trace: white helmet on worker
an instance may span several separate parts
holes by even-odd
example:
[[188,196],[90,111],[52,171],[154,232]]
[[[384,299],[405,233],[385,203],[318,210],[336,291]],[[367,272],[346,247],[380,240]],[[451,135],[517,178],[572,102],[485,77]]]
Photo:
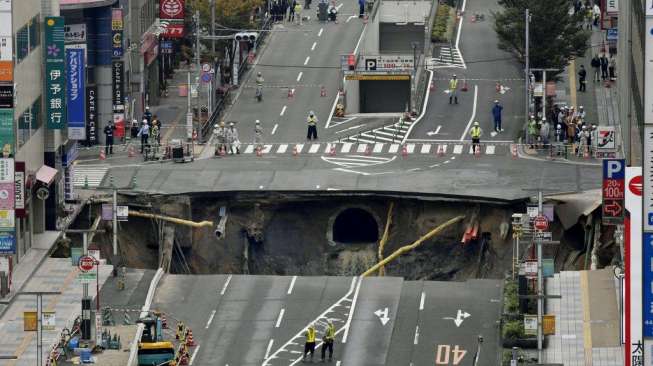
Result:
[[479,126],[480,125],[479,122],[476,121],[472,124],[475,126]]
[[260,124],[260,120],[257,119],[255,122],[256,125],[259,125]]

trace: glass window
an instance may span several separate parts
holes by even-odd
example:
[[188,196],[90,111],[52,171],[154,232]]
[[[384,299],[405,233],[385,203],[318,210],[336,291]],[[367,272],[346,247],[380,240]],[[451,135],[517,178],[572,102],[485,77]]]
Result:
[[21,62],[25,58],[29,52],[29,34],[27,26],[22,26],[19,30],[16,35],[16,51],[17,62]]
[[32,116],[31,125],[32,133],[42,126],[41,111],[41,96],[39,96],[32,105],[31,108],[31,112]]
[[30,21],[29,26],[29,34],[30,50],[32,50],[40,45],[40,30],[39,15],[37,15]]
[[30,107],[25,110],[18,118],[18,147],[23,146],[36,131],[42,126],[43,122],[41,116],[41,108],[42,100],[40,95]]

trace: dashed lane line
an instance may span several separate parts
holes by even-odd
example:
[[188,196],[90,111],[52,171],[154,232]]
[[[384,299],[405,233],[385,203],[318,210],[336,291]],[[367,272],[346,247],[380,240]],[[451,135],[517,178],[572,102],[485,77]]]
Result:
[[205,329],[208,329],[213,320],[216,313],[216,310],[212,310],[212,311],[205,327]]
[[310,60],[310,56],[307,56],[304,62],[304,65],[307,65]]
[[229,275],[227,279],[227,280],[223,286],[222,291],[221,289],[220,295],[224,295],[227,289],[232,278],[232,275]]
[[274,135],[275,134],[278,127],[278,124],[275,124],[271,132],[271,135]]
[[283,317],[285,313],[285,309],[283,308],[281,309],[276,322],[275,324],[275,328],[279,328],[282,321]]
[[297,276],[293,276],[290,283],[289,287],[287,291],[287,293],[289,296],[292,292],[294,288],[295,283],[297,279]]
[[421,292],[420,304],[419,309],[421,312],[424,308],[425,302],[425,292]]

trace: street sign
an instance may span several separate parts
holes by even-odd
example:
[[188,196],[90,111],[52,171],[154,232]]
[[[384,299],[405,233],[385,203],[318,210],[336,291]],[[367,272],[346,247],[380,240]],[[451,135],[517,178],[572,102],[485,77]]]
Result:
[[101,216],[102,220],[109,221],[113,220],[113,205],[111,204],[106,203],[101,205]]
[[653,233],[646,233],[645,231],[643,241],[643,256],[642,261],[645,265],[642,267],[643,271],[643,317],[643,337],[648,338],[653,337],[653,310],[653,283],[653,269],[651,265],[653,261]]
[[92,257],[87,255],[83,256],[79,259],[78,266],[79,269],[84,272],[88,272],[94,269],[95,264],[96,260]]
[[538,215],[534,220],[533,224],[535,229],[537,230],[544,231],[548,229],[549,225],[548,220],[545,216],[541,215]]
[[128,221],[129,206],[117,206],[116,210],[117,220],[120,221]]
[[55,330],[56,328],[56,313],[54,312],[42,312],[42,330]]
[[536,335],[537,333],[537,315],[526,315],[526,313],[523,317],[524,327],[524,334],[529,335]]
[[527,260],[520,264],[520,273],[518,274],[528,277],[536,277],[537,275],[538,270],[537,265],[537,261],[535,260]]
[[204,63],[202,66],[202,70],[204,73],[208,73],[211,69],[211,65],[207,63]]
[[534,234],[534,238],[535,240],[546,241],[552,241],[552,232],[548,231],[536,231]]
[[618,40],[618,28],[608,28],[606,34],[606,40],[610,41],[614,41]]
[[638,187],[637,181],[641,182],[642,167],[626,167],[626,179],[629,188],[626,192],[626,208],[628,212],[625,216],[624,245],[624,253],[625,263],[623,284],[624,294],[624,325],[625,337],[624,341],[625,359],[630,360],[637,357],[642,357],[641,346],[643,342],[642,336],[643,332],[643,295],[644,285],[642,280],[643,276],[643,257],[642,212],[642,194],[630,187]]
[[[643,186],[643,211],[644,215],[643,220],[643,231],[653,232],[653,125],[645,125],[643,156],[644,154],[643,163],[643,173],[642,173],[644,185]],[[653,87],[651,90],[651,94],[653,97]],[[653,68],[652,70],[651,69],[653,75]]]
[[212,79],[212,75],[209,71],[211,70],[204,72],[203,72],[201,76],[201,78],[202,82],[206,83],[210,83]]
[[35,311],[24,311],[23,315],[24,331],[37,331],[37,323],[38,325],[37,316],[37,312]]
[[621,159],[607,159],[603,161],[603,184],[602,193],[603,203],[602,207],[603,213],[603,224],[608,225],[623,224],[624,212],[625,188],[625,160]]

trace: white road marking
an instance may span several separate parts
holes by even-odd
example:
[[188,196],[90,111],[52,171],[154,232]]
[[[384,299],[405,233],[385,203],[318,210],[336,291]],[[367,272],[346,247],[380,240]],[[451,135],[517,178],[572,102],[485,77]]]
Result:
[[340,360],[336,362],[336,366],[341,366],[341,361]]
[[189,365],[193,365],[195,358],[200,348],[200,345],[197,345],[197,346],[194,350],[190,360],[189,363]]
[[245,150],[244,153],[245,154],[249,154],[253,153],[254,149],[255,146],[253,145],[248,145]]
[[304,62],[304,65],[307,65],[310,59],[310,56],[307,56]]
[[278,127],[278,124],[275,124],[271,132],[271,135],[274,135],[275,134]]
[[[284,115],[287,108],[288,107],[284,105],[282,108],[281,113],[280,111],[280,116],[283,116]],[[300,74],[301,76],[301,73]]]
[[340,9],[344,4],[342,3],[336,6],[336,10],[339,11]]
[[[281,308],[283,309],[281,309],[276,322],[275,324],[275,328],[279,328],[282,320],[285,313],[285,309]],[[267,359],[267,356],[266,357]]]
[[356,151],[358,153],[365,153],[367,150],[367,144],[366,144],[362,143],[364,144],[359,144]]
[[318,33],[318,37],[321,37],[323,31],[323,27],[322,29],[321,27]]
[[303,72],[300,71],[298,74],[296,81],[299,82],[301,79],[303,75]]
[[293,276],[290,283],[288,290],[287,289],[287,294],[290,295],[292,293],[295,283],[297,279],[297,276]]
[[264,145],[262,149],[261,148],[261,153],[264,154],[268,154],[271,150],[273,145],[267,144],[269,145]]
[[320,147],[320,144],[312,144],[308,152],[309,153],[313,154],[317,153]]
[[463,150],[463,145],[455,145],[454,148],[453,153],[456,154],[461,154]]
[[414,152],[415,148],[415,144],[407,144],[406,147],[407,153],[412,154]]
[[493,155],[495,152],[495,146],[493,145],[488,145],[486,148],[486,154],[489,155]]
[[302,150],[304,146],[304,144],[296,144],[296,150],[298,154],[301,153]]
[[335,134],[343,133],[344,132],[354,129],[358,129],[365,126],[367,124],[359,124],[361,125],[352,126],[347,128],[343,130],[336,131]]
[[282,154],[286,152],[288,147],[288,144],[281,144],[278,149],[276,153],[281,154]]
[[227,279],[227,280],[223,286],[222,291],[221,289],[220,295],[224,295],[230,282],[232,278],[232,275],[229,275]]
[[478,87],[476,84],[474,87],[474,96],[472,114],[470,119],[464,131],[461,136],[460,140],[458,141],[464,141],[466,137],[468,132],[471,127],[476,115],[477,102],[478,96]]
[[263,358],[267,359],[271,350],[272,346],[274,342],[274,340],[272,339],[270,339],[266,350],[265,357]]
[[357,301],[358,296],[363,279],[362,275],[361,277],[358,277],[358,281],[349,313],[347,321],[344,327],[344,332],[342,340],[342,344],[346,343],[348,336],[349,330],[355,309]]
[[207,329],[209,328],[216,313],[216,310],[213,310],[211,313],[209,318],[205,327],[205,329]]
[[[410,135],[414,127],[421,121],[424,116],[426,112],[429,98],[430,94],[430,88],[427,88],[426,93],[426,95],[424,99],[422,111],[421,113],[410,126],[408,130],[404,136],[401,142],[404,144]],[[434,72],[430,70],[426,70],[429,72],[429,80],[427,85],[429,85],[433,82]]]
[[350,15],[346,21],[347,24],[352,19],[359,17],[356,15],[352,15],[351,17]]
[[353,144],[354,143],[343,143],[343,145],[340,152],[343,153],[349,153]]
[[382,151],[384,144],[382,143],[376,143],[374,146],[373,152],[376,153],[380,153]]
[[440,125],[439,124],[436,130],[435,129],[435,134],[438,134],[442,126]]
[[421,294],[420,304],[419,309],[420,311],[424,309],[425,301],[425,294],[423,291]]
[[397,153],[398,150],[400,145],[398,144],[392,144],[390,147],[388,152],[391,153]]
[[311,51],[314,51],[317,45],[317,42],[314,42],[311,48]]
[[294,97],[295,93],[295,89],[293,87],[291,90],[291,93]]
[[324,151],[324,153],[331,153],[333,148],[334,153],[335,152],[335,148],[336,144],[332,143],[327,143],[326,147]]
[[416,327],[414,339],[414,345],[417,345],[419,341],[419,325],[416,326]]

